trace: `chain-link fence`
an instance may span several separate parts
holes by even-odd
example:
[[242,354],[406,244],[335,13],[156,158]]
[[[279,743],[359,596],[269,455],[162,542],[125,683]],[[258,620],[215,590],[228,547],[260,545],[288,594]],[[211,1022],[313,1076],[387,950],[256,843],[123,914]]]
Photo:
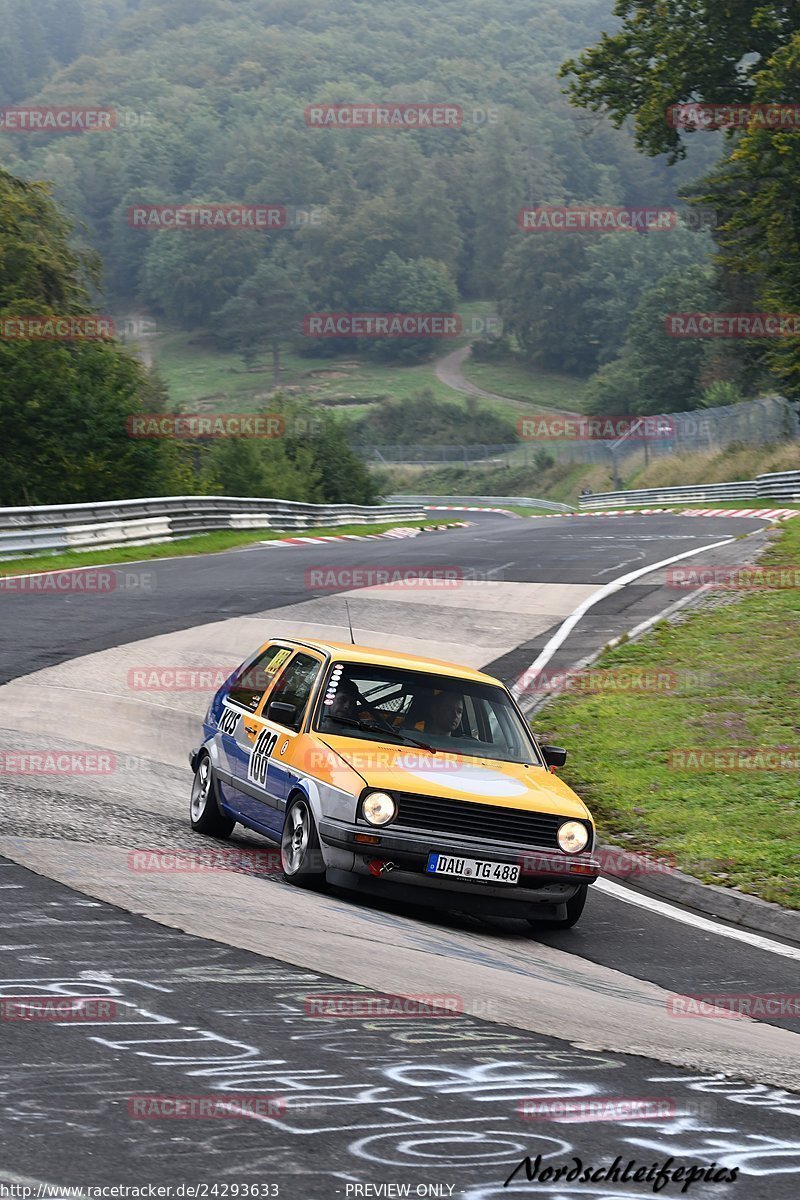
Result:
[[800,422],[797,405],[780,396],[774,395],[734,405],[686,412],[661,414],[662,420],[649,422],[659,427],[656,436],[643,437],[638,433],[612,440],[590,436],[537,438],[504,445],[409,444],[369,445],[355,448],[367,461],[375,465],[448,465],[503,466],[541,465],[543,454],[557,462],[597,463],[612,469],[634,465],[632,460],[638,458],[644,466],[651,458],[694,452],[715,452],[737,442],[754,445],[780,443],[800,437]]

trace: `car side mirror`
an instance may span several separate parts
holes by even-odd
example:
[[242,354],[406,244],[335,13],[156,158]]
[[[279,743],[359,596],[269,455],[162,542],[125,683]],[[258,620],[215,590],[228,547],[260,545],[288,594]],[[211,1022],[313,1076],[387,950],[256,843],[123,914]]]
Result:
[[541,749],[545,762],[548,767],[558,768],[564,766],[567,758],[567,752],[565,749],[547,745],[542,745]]
[[278,701],[274,701],[268,705],[267,714],[267,719],[294,729],[297,717],[297,706],[293,704]]

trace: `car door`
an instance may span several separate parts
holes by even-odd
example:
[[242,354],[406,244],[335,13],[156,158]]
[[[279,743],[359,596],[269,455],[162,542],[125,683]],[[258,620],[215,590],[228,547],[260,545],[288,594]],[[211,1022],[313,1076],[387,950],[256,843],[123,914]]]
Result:
[[[296,651],[277,676],[262,698],[257,712],[251,717],[243,717],[242,724],[249,749],[246,769],[237,785],[241,792],[238,803],[249,824],[273,837],[279,837],[282,829],[286,802],[291,777],[292,745],[298,736],[325,661],[323,654],[304,648]],[[276,714],[273,707],[277,705],[292,705],[295,711],[292,717],[287,710]]]
[[246,779],[253,740],[245,725],[259,708],[266,692],[281,669],[292,656],[294,648],[283,643],[275,642],[269,644],[262,652],[246,663],[233,682],[223,702],[223,707],[218,719],[218,728],[221,763],[218,775],[224,803],[239,813],[243,794],[239,785],[241,780]]

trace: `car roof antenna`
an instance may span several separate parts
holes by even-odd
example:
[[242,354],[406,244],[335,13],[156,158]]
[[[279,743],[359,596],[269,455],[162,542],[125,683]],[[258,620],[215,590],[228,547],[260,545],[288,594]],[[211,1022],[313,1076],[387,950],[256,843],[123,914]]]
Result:
[[353,633],[352,624],[349,607],[347,600],[344,600],[345,607],[347,612],[348,624],[351,640],[351,645],[356,645],[355,639]]

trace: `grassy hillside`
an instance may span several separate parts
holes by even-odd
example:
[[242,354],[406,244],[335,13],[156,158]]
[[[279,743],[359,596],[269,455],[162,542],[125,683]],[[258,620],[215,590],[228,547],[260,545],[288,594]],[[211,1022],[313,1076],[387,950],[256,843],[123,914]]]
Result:
[[[485,468],[474,467],[450,468],[405,469],[392,473],[391,490],[412,493],[492,495],[528,495],[577,505],[577,499],[582,487],[588,487],[594,492],[613,491],[613,480],[609,469],[599,465],[560,463],[541,469],[532,466]],[[735,445],[720,453],[671,456],[656,460],[647,467],[635,467],[623,476],[624,488],[666,487],[697,483],[712,483],[751,479],[759,474],[787,470],[800,470],[800,442],[770,447],[749,447]]]

